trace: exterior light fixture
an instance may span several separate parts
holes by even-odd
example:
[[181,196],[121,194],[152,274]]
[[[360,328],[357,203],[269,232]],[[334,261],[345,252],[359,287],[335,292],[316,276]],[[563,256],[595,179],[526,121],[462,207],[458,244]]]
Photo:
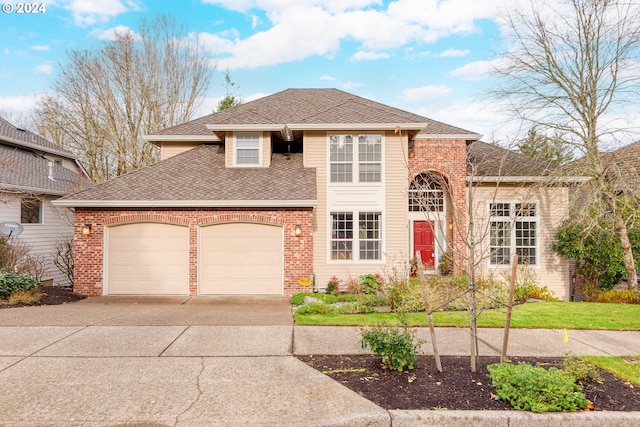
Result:
[[85,224],[83,228],[83,235],[87,235],[91,234],[91,224]]
[[300,236],[301,234],[301,225],[299,222],[297,225],[296,223],[295,230],[295,236]]

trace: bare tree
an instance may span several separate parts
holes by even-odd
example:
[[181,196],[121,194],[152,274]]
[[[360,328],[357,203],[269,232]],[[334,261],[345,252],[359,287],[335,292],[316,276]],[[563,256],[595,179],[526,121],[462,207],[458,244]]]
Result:
[[157,148],[141,139],[142,135],[189,121],[201,103],[210,83],[213,69],[208,59],[188,37],[186,30],[171,17],[160,15],[151,21],[141,20],[139,35],[129,31],[115,32],[115,38],[96,50],[72,50],[67,53],[67,61],[60,65],[60,73],[53,84],[53,94],[44,98],[34,112],[41,135],[77,154],[94,182],[100,182],[157,161],[158,155]]
[[514,3],[506,14],[504,24],[509,33],[508,50],[502,54],[502,62],[497,71],[503,85],[495,93],[508,104],[508,112],[534,126],[541,132],[560,133],[563,137],[562,141],[584,157],[577,173],[590,177],[589,190],[581,192],[584,212],[597,212],[596,217],[610,217],[621,243],[629,286],[637,286],[637,277],[628,228],[637,210],[626,202],[635,203],[635,197],[620,197],[617,175],[603,159],[602,148],[606,142],[619,141],[629,129],[615,128],[615,122],[606,118],[620,111],[627,104],[637,103],[640,75],[636,70],[640,44],[640,5],[636,2],[609,0],[559,0],[555,1],[528,0]]

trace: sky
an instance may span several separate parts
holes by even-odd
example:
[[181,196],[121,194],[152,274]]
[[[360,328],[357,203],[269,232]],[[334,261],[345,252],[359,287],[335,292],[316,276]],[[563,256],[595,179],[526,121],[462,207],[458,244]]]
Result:
[[483,135],[485,140],[506,138],[505,120],[488,94],[494,83],[489,71],[501,46],[498,18],[502,0],[163,0],[50,0],[36,3],[39,13],[19,13],[19,4],[5,0],[0,18],[0,113],[11,119],[26,115],[40,96],[50,91],[51,83],[64,65],[69,49],[97,49],[113,36],[114,31],[135,31],[142,18],[150,19],[159,14],[173,15],[205,49],[216,69],[210,89],[197,116],[210,114],[226,92],[224,76],[226,70],[235,84],[234,93],[247,102],[288,88],[336,88]]

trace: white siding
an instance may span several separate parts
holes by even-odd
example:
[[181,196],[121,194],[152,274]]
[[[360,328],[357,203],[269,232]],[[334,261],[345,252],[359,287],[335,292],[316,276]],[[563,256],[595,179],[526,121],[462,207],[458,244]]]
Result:
[[[29,246],[32,254],[43,259],[45,270],[42,280],[53,280],[55,285],[68,285],[64,276],[55,266],[53,262],[56,244],[64,239],[73,237],[73,213],[67,208],[56,207],[51,204],[52,197],[46,197],[43,203],[43,224],[23,224],[24,232],[17,238]],[[0,193],[0,222],[20,222],[20,216],[21,196],[7,193]]]
[[[331,277],[335,276],[344,281],[357,278],[360,274],[373,273],[383,274],[387,265],[406,261],[408,248],[407,180],[406,140],[388,131],[383,138],[383,152],[384,182],[380,188],[371,188],[364,185],[361,190],[354,186],[328,195],[327,172],[327,153],[328,147],[327,134],[333,132],[315,131],[304,131],[304,167],[316,168],[318,206],[314,211],[314,247],[313,251],[314,271],[319,288],[324,288]],[[330,230],[328,206],[330,198],[332,203],[347,203],[356,204],[366,211],[368,203],[376,206],[375,211],[382,205],[383,261],[377,262],[329,261],[329,238]],[[341,131],[337,133],[359,133]]]
[[478,253],[482,258],[482,265],[487,269],[487,273],[496,273],[501,274],[502,271],[510,271],[510,266],[498,267],[489,265],[488,252],[488,234],[487,230],[488,216],[488,205],[492,202],[512,202],[529,201],[538,203],[538,257],[539,261],[538,265],[531,267],[536,274],[539,286],[547,286],[558,298],[566,300],[569,298],[569,265],[567,260],[555,254],[551,248],[555,234],[568,212],[568,188],[546,188],[514,186],[508,187],[504,185],[496,190],[495,186],[476,187],[473,201],[473,211],[476,224],[476,241],[479,245]]

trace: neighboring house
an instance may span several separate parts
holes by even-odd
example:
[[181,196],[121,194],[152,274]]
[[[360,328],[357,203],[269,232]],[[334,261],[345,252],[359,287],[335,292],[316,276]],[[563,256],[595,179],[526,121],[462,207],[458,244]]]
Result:
[[[482,268],[509,270],[510,255],[518,252],[560,298],[568,296],[568,271],[566,261],[554,256],[547,247],[566,206],[566,189],[532,190],[542,171],[521,156],[499,149],[500,154],[515,156],[526,169],[501,175],[499,165],[486,163],[482,180],[467,171],[467,155],[475,145],[477,159],[493,147],[478,141],[481,135],[334,89],[290,89],[145,136],[146,140],[160,147],[163,161],[56,201],[56,205],[75,208],[76,240],[76,291],[89,295],[116,294],[176,294],[181,295],[256,294],[287,295],[307,289],[298,282],[315,276],[317,287],[322,289],[333,275],[345,281],[366,273],[384,273],[389,268],[406,264],[419,249],[426,267],[436,273],[439,261],[448,253],[460,266],[467,259],[468,199],[480,216],[495,215],[484,222],[493,225],[492,254],[482,261]],[[470,199],[468,188],[478,188],[477,197]],[[83,227],[91,229],[90,234],[82,234]]]
[[67,208],[53,206],[51,202],[59,197],[80,190],[88,181],[85,173],[74,155],[41,137],[31,132],[14,126],[0,117],[0,222],[16,222],[23,225],[24,231],[20,235],[10,237],[23,242],[29,247],[31,255],[42,262],[43,272],[41,280],[56,285],[68,285],[65,276],[55,267],[53,260],[57,243],[65,239],[73,238],[73,213]]

